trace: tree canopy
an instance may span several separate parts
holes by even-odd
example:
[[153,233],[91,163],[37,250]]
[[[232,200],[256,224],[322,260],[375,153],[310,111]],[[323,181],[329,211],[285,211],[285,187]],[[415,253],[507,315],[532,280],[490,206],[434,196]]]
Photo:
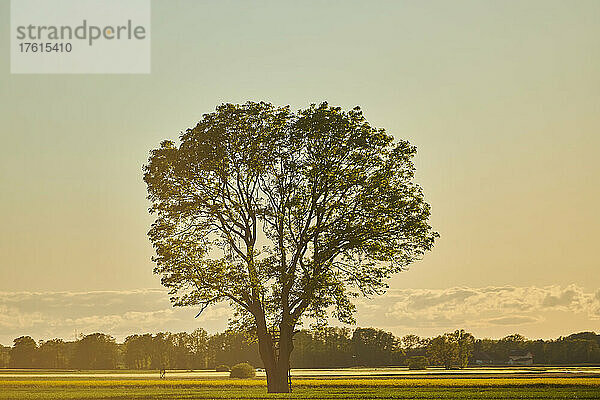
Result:
[[[436,236],[428,222],[430,211],[421,189],[413,180],[415,147],[369,124],[358,107],[348,111],[322,103],[294,113],[287,107],[276,107],[270,104],[250,102],[242,105],[222,104],[213,113],[205,114],[197,125],[181,134],[179,144],[166,140],[152,152],[143,172],[151,203],[150,212],[157,215],[149,234],[155,249],[155,272],[161,275],[163,285],[169,288],[175,305],[205,307],[227,300],[237,309],[238,321],[257,332],[262,356],[273,360],[273,369],[279,362],[288,365],[294,327],[307,315],[323,322],[330,314],[343,322],[353,322],[354,307],[351,299],[359,294],[370,296],[383,293],[388,278],[406,267],[432,248]],[[269,333],[269,329],[277,329],[278,338]],[[271,366],[266,360],[267,376]]]

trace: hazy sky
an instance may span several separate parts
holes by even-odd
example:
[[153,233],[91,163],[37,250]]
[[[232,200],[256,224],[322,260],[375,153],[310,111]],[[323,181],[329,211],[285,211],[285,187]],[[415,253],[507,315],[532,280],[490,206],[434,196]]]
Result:
[[583,330],[600,330],[600,264],[597,251],[600,234],[600,1],[356,1],[332,2],[152,1],[152,73],[148,75],[11,75],[9,63],[9,0],[0,0],[0,115],[0,343],[8,344],[21,333],[44,338],[101,330],[121,337],[132,332],[159,330],[222,329],[226,324],[227,308],[218,306],[200,320],[193,320],[196,310],[172,310],[156,276],[152,276],[151,250],[146,233],[151,222],[141,170],[150,150],[165,138],[173,139],[220,103],[264,100],[298,109],[323,100],[348,108],[361,105],[369,122],[417,145],[417,177],[432,207],[432,225],[441,235],[433,251],[409,270],[392,279],[390,293],[381,299],[360,301],[358,323],[381,327],[400,335],[411,333],[430,335],[461,327],[481,336],[499,337],[516,331],[531,337],[551,337]]

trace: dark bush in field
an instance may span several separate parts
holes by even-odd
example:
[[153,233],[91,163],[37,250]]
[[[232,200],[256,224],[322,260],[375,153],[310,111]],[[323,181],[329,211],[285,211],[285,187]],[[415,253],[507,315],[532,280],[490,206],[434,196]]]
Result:
[[424,356],[413,356],[415,357],[410,357],[408,360],[408,366],[410,370],[422,370],[427,368],[428,362],[427,358]]
[[227,365],[218,365],[216,368],[216,372],[228,372],[230,371],[230,367]]
[[256,372],[255,373],[255,368],[251,365],[247,363],[240,363],[235,365],[231,368],[230,377],[235,378],[251,378],[255,376]]

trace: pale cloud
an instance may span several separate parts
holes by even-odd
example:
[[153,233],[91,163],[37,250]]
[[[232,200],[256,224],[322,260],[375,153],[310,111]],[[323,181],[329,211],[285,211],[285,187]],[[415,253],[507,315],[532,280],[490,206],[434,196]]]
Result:
[[[458,328],[482,332],[490,332],[494,336],[551,323],[556,313],[564,313],[564,320],[552,323],[563,325],[572,332],[580,328],[574,326],[569,328],[569,318],[574,316],[589,321],[600,319],[600,291],[589,292],[576,285],[569,286],[525,287],[507,286],[472,288],[468,287],[457,287],[442,289],[393,289],[384,296],[371,299],[359,298],[356,302],[358,310],[357,318],[359,325],[380,327],[399,334],[412,333],[431,335]],[[196,319],[198,308],[172,308],[167,291],[163,289],[140,289],[138,290],[74,292],[0,292],[0,343],[9,345],[16,336],[29,335],[39,340],[57,337],[72,340],[76,334],[102,332],[110,334],[121,340],[129,334],[164,331],[189,331],[201,327],[211,332],[224,330],[232,313],[228,304],[221,304],[208,308]]]
[[494,318],[489,318],[486,322],[492,325],[516,325],[529,324],[534,323],[539,321],[539,318],[531,316],[521,316],[517,315],[515,316],[510,316]]
[[16,308],[4,305],[0,305],[0,332],[16,327],[21,328],[29,328],[34,326],[39,323],[45,321],[41,312],[32,312],[26,313],[22,312]]
[[218,304],[204,311],[198,318],[194,318],[198,311],[194,308],[172,308],[167,291],[163,289],[140,289],[138,290],[74,292],[0,292],[0,343],[7,345],[16,337],[28,334],[38,340],[58,337],[71,340],[77,335],[98,332],[110,334],[121,340],[128,335],[136,333],[167,331],[190,331],[202,327],[211,332],[224,329],[231,314],[227,304]]
[[592,302],[592,317],[595,319],[600,319],[600,290],[598,290],[595,294],[594,299]]
[[[443,289],[401,289],[391,290],[383,297],[370,300],[362,300],[357,303],[359,313],[358,324],[378,325],[374,322],[380,320],[379,326],[383,326],[393,331],[441,331],[459,328],[464,328],[488,331],[496,327],[516,328],[549,322],[549,314],[560,312],[590,320],[600,319],[600,290],[596,292],[587,292],[577,285],[568,286],[524,287],[508,286],[473,288],[463,287],[455,287]],[[375,309],[383,317],[377,318],[372,314]]]

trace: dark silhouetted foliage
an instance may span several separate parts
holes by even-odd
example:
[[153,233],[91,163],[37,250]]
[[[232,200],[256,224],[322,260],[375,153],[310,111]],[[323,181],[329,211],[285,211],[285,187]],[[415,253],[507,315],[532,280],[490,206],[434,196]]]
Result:
[[392,355],[399,344],[397,339],[390,333],[379,329],[371,328],[357,328],[354,332],[352,338],[352,342],[357,364],[367,366],[373,366],[390,365],[392,360]]
[[9,366],[12,368],[34,368],[36,363],[37,345],[35,341],[29,336],[23,336],[15,339],[12,349],[10,351],[10,359]]
[[[294,336],[294,351],[291,361],[291,368],[330,368],[375,365],[379,366],[410,365],[412,359],[426,360],[428,365],[440,365],[449,368],[461,368],[467,365],[507,365],[510,354],[531,352],[535,364],[559,365],[600,363],[599,336],[592,332],[585,332],[551,340],[529,340],[519,335],[511,335],[498,340],[486,339],[473,339],[471,335],[463,331],[457,331],[429,339],[407,334],[401,340],[388,332],[372,328],[356,328],[354,332],[347,328],[331,327],[321,327],[314,330],[300,330]],[[56,339],[36,343],[30,336],[15,338],[13,347],[0,347],[0,368],[97,369],[125,368],[132,369],[213,369],[244,362],[263,367],[258,351],[258,343],[248,333],[231,330],[210,335],[200,328],[193,332],[145,334],[128,336],[122,344],[116,344],[110,336],[101,334],[88,335],[74,342],[66,342]]]
[[36,357],[37,359],[36,366],[41,368],[54,369],[63,369],[68,368],[69,356],[68,352],[69,346],[67,346],[63,340],[59,339],[50,340],[41,342],[38,349]]
[[465,368],[468,364],[474,349],[474,339],[472,335],[462,330],[457,330],[454,332],[445,334],[432,339],[427,346],[427,356],[430,364],[443,366],[447,369]]
[[117,365],[117,345],[113,337],[100,333],[95,333],[85,336],[77,342],[74,352],[72,362],[73,367],[79,369],[115,369]]
[[7,368],[9,367],[10,359],[10,355],[11,347],[4,346],[0,345],[0,368]]
[[427,357],[423,356],[415,356],[407,358],[407,363],[409,370],[424,370],[428,366],[428,362]]

